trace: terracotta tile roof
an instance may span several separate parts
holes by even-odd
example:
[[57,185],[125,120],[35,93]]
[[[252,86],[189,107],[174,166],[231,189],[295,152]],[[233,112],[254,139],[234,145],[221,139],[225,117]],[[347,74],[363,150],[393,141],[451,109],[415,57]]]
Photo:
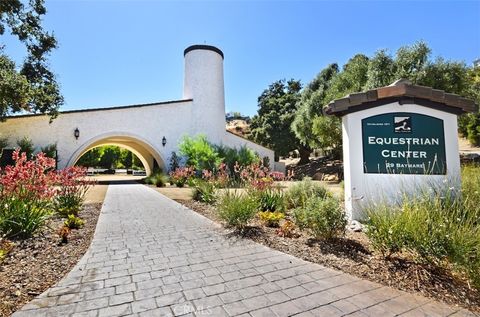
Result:
[[353,93],[343,98],[338,99],[331,102],[324,108],[325,113],[331,115],[342,116],[346,114],[397,101],[401,104],[414,103],[441,110],[455,113],[474,112],[478,110],[478,107],[473,100],[468,99],[455,94],[447,93],[443,90],[439,90],[424,86],[414,85],[408,80],[401,79],[388,86],[366,91],[367,92]]

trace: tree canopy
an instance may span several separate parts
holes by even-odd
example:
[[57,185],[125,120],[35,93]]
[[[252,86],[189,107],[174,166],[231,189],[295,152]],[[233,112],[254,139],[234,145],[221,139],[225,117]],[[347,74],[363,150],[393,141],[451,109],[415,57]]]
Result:
[[308,160],[308,156],[311,151],[307,149],[308,145],[302,145],[291,130],[290,127],[297,111],[297,106],[300,99],[300,92],[302,88],[300,81],[292,79],[288,81],[282,80],[276,81],[270,85],[263,92],[258,99],[258,112],[251,120],[250,132],[249,137],[254,141],[274,150],[277,157],[286,155],[291,151],[298,150],[304,160]]
[[[334,154],[340,155],[341,139],[341,124],[339,119],[324,115],[322,108],[333,100],[357,92],[388,85],[401,78],[410,80],[414,84],[428,86],[474,99],[478,105],[480,101],[480,74],[478,68],[469,67],[463,62],[449,61],[439,57],[433,60],[430,58],[431,50],[425,42],[418,42],[412,45],[401,47],[393,57],[385,50],[377,51],[371,58],[361,54],[354,55],[339,71],[337,64],[332,64],[323,69],[312,82],[308,84],[302,92],[297,106],[298,110],[292,123],[292,130],[301,143],[311,148],[332,149]],[[480,144],[479,113],[462,116],[459,121],[459,131],[470,139],[472,143]]]
[[143,168],[143,165],[138,157],[129,150],[118,147],[118,146],[109,145],[107,146],[102,146],[93,148],[81,156],[76,165],[80,166],[89,167],[94,167],[107,169],[116,168],[139,169]]
[[48,113],[53,117],[57,115],[59,107],[63,104],[63,98],[59,90],[59,86],[52,71],[49,69],[47,57],[57,46],[57,42],[53,34],[44,30],[42,26],[42,17],[47,13],[43,0],[30,0],[27,5],[18,0],[1,0],[0,5],[0,36],[8,31],[25,45],[27,53],[22,65],[16,65],[13,59],[6,55],[4,46],[0,46],[0,119],[4,119],[7,115],[23,111],[37,113]]

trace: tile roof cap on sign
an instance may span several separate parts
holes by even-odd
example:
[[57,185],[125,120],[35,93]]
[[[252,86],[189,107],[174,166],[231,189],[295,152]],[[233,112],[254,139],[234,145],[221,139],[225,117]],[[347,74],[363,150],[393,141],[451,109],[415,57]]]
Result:
[[397,101],[401,104],[418,104],[443,111],[460,114],[467,112],[474,112],[478,110],[478,107],[473,100],[468,99],[455,94],[447,93],[443,90],[439,90],[429,87],[412,84],[409,80],[403,79],[399,79],[390,85],[374,89],[359,93],[353,93],[329,103],[324,109],[326,114],[340,116]]

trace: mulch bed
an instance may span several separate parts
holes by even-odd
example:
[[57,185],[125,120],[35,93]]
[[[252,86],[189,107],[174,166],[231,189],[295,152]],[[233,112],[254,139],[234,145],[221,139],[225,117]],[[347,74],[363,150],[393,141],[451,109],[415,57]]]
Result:
[[[347,231],[345,238],[329,241],[316,241],[312,239],[305,233],[296,230],[297,238],[284,238],[277,235],[275,228],[269,228],[261,225],[256,219],[252,227],[245,233],[244,237],[272,248],[308,261],[336,269],[355,276],[411,293],[422,295],[455,306],[460,306],[480,314],[480,292],[470,287],[466,280],[433,266],[423,265],[413,262],[406,257],[393,257],[387,260],[380,254],[373,251],[370,246],[369,241],[364,233]],[[215,208],[209,205],[194,201],[178,201],[178,202],[216,222],[221,222],[215,212]],[[223,229],[231,234],[233,230]]]
[[0,263],[0,316],[9,316],[28,302],[62,279],[77,263],[87,250],[92,239],[100,212],[101,204],[87,204],[79,214],[86,224],[80,229],[71,231],[66,244],[60,244],[60,238],[56,232],[62,226],[64,219],[54,218],[49,220],[46,228],[34,237],[24,240],[13,241],[15,245],[5,258]]
[[343,162],[340,160],[332,160],[323,156],[322,158],[311,159],[311,160],[308,164],[298,165],[288,165],[286,168],[288,173],[293,173],[293,178],[297,180],[302,180],[306,176],[310,177],[315,180],[338,181],[343,180],[344,177],[343,172]]

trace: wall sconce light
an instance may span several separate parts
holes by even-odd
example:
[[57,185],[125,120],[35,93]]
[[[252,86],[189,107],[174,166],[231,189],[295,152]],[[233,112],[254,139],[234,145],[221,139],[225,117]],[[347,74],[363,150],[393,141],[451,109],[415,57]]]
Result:
[[74,135],[77,140],[78,140],[79,136],[80,136],[80,132],[78,128],[77,127],[74,131]]
[[162,144],[164,148],[167,142],[165,135],[162,139]]

